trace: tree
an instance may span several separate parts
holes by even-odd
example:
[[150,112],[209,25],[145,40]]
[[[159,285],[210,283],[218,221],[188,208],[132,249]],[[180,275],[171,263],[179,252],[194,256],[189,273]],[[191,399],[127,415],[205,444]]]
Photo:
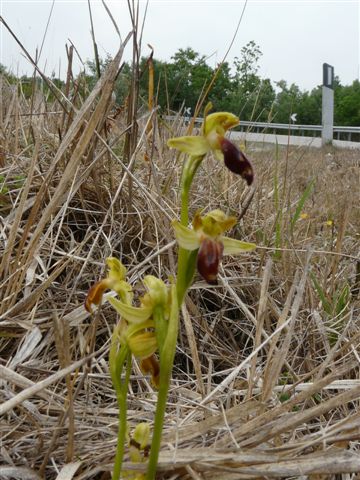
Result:
[[349,126],[360,126],[360,84],[359,80],[355,80],[352,85],[346,86],[341,86],[340,83],[335,86],[335,102],[334,123],[338,125]]
[[243,120],[268,120],[275,97],[275,92],[269,79],[261,79],[258,74],[259,67],[258,62],[262,55],[260,48],[254,41],[249,41],[241,50],[241,58],[235,57],[234,62],[234,72],[231,81],[231,88],[227,104],[228,109],[239,115]]
[[167,73],[168,91],[171,92],[170,101],[170,107],[175,110],[179,110],[184,105],[191,108],[193,112],[199,97],[209,83],[213,74],[211,67],[206,63],[205,56],[201,56],[190,47],[185,49],[179,49],[171,59],[174,60],[167,65]]
[[237,57],[235,57],[234,62],[235,73],[233,80],[236,86],[240,86],[244,90],[248,90],[250,91],[257,86],[259,77],[257,75],[259,68],[258,62],[262,55],[262,53],[258,45],[252,40],[245,45],[241,50],[241,54],[240,59]]
[[304,92],[296,105],[294,105],[294,110],[297,114],[297,123],[301,124],[305,124],[320,125],[322,121],[321,114],[322,116],[322,87],[318,86],[310,92]]
[[299,107],[303,99],[304,95],[296,84],[292,84],[288,87],[285,80],[281,80],[275,84],[281,90],[277,93],[274,108],[274,121],[278,123],[285,123],[285,124],[290,122],[290,116],[294,113],[298,113]]

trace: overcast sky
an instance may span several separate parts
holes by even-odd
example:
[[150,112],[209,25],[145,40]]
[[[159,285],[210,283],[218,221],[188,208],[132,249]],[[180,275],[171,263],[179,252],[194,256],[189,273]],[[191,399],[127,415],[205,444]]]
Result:
[[[360,49],[360,0],[298,0],[266,1],[248,0],[240,27],[228,57],[230,64],[235,56],[239,56],[241,48],[252,39],[258,44],[263,55],[260,61],[260,75],[269,78],[274,82],[283,79],[289,83],[296,83],[302,89],[310,90],[322,83],[322,63],[327,62],[335,67],[335,74],[339,76],[342,84],[349,84],[359,77]],[[180,48],[192,47],[196,51],[209,57],[208,62],[212,67],[221,61],[230,44],[245,4],[245,0],[149,0],[143,38],[143,55],[149,55],[148,42],[155,48],[155,57],[166,61]],[[86,0],[45,0],[0,0],[1,15],[28,50],[31,55],[35,56],[36,47],[41,48],[48,20],[49,24],[39,63],[40,67],[49,75],[53,72],[64,74],[66,64],[65,45],[71,39],[83,60],[93,58],[88,5]],[[96,39],[101,56],[114,55],[119,45],[118,37],[101,1],[91,0]],[[15,73],[22,74],[31,72],[28,62],[24,59],[20,49],[5,28],[1,26],[1,39],[0,61]],[[118,25],[124,38],[130,29],[130,22],[126,0],[106,1]],[[144,14],[146,1],[140,0],[140,10]],[[131,59],[131,45],[129,44],[125,58]],[[74,68],[75,72],[81,65],[78,61]]]

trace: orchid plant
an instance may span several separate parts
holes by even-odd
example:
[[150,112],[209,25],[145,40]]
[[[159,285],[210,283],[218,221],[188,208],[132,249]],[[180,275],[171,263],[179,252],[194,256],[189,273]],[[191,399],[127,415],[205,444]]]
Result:
[[[223,234],[236,224],[237,219],[217,209],[203,215],[196,212],[189,226],[189,200],[190,188],[195,175],[204,158],[210,152],[229,169],[240,176],[250,185],[254,178],[253,168],[243,152],[233,143],[225,137],[226,132],[238,124],[239,120],[235,115],[226,112],[208,113],[212,105],[208,105],[205,110],[204,121],[200,136],[184,136],[168,140],[168,146],[187,154],[183,167],[180,186],[181,206],[180,220],[172,221],[175,236],[179,245],[177,274],[175,279],[167,282],[148,274],[143,280],[146,292],[135,305],[132,286],[126,281],[126,268],[118,259],[111,257],[107,259],[108,273],[105,279],[98,282],[89,290],[84,307],[91,313],[93,305],[99,306],[103,299],[109,301],[119,315],[119,320],[112,335],[109,356],[109,370],[116,393],[119,410],[119,421],[117,446],[112,480],[118,480],[122,472],[124,478],[154,480],[156,473],[166,406],[178,335],[179,312],[186,293],[192,282],[196,268],[204,280],[210,284],[216,284],[219,266],[223,255],[237,255],[254,249],[256,245],[228,237]],[[127,424],[127,395],[133,357],[138,359],[142,373],[151,375],[152,386],[158,390],[157,404],[151,441],[150,426],[145,423],[138,424],[131,438]],[[148,461],[146,474],[127,471],[121,472],[126,443],[128,445],[130,462],[137,463]],[[103,296],[107,290],[113,291],[112,295]]]

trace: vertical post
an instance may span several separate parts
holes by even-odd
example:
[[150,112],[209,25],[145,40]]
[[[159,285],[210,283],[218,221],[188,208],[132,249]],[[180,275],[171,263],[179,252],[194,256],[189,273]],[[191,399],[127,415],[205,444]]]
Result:
[[333,140],[334,107],[334,92],[333,88],[334,78],[334,67],[324,62],[323,67],[323,75],[322,98],[322,145],[331,144]]

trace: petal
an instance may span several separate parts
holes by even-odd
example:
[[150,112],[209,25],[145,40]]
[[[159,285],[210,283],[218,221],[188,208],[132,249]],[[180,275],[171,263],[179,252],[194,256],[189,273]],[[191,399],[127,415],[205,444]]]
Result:
[[190,251],[195,250],[200,247],[200,243],[197,235],[194,230],[184,226],[177,221],[173,221],[172,224],[174,228],[176,238],[180,246],[185,249]]
[[243,253],[247,251],[251,251],[255,249],[257,245],[253,243],[240,241],[232,238],[226,237],[221,237],[221,242],[223,243],[224,249],[224,255],[235,255]]
[[198,156],[206,154],[210,148],[208,143],[206,139],[202,136],[186,136],[182,137],[173,138],[169,139],[167,143],[169,147],[177,149],[185,153],[187,153],[193,156]]
[[198,271],[207,283],[217,285],[217,278],[218,268],[222,258],[223,250],[223,246],[221,242],[214,240],[210,238],[205,238],[202,242],[198,254],[197,261],[197,265]]
[[252,166],[250,162],[241,150],[237,148],[234,144],[227,139],[223,137],[220,141],[222,151],[224,155],[224,162],[227,168],[234,173],[240,175],[246,181],[248,185],[252,184],[254,178],[254,174]]
[[138,324],[144,322],[150,318],[152,314],[152,307],[143,307],[139,308],[128,305],[115,298],[109,297],[108,299],[111,304],[120,315],[126,320],[130,323],[136,323]]

